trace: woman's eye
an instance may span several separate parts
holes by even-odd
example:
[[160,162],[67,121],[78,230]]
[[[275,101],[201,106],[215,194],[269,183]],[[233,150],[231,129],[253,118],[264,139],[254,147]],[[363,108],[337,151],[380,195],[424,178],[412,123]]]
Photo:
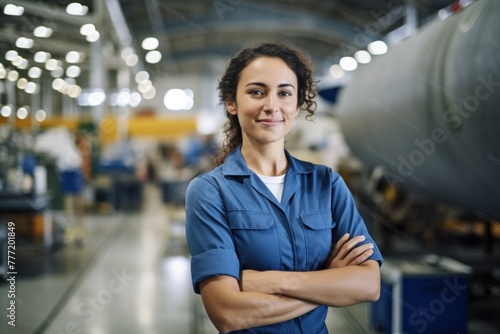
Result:
[[291,92],[287,91],[284,91],[280,92],[280,95],[285,96],[291,96],[292,95]]
[[252,90],[248,93],[251,95],[261,95],[262,93],[261,91],[257,90]]

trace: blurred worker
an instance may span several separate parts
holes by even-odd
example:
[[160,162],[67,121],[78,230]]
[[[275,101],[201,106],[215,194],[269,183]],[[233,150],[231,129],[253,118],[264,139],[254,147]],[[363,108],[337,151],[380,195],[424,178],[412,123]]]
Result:
[[361,302],[378,300],[380,290],[380,268],[382,258],[354,204],[351,194],[340,176],[328,167],[298,160],[290,155],[284,148],[285,136],[289,133],[300,110],[312,117],[316,107],[311,64],[299,51],[283,45],[266,43],[244,49],[230,62],[219,84],[219,96],[226,109],[228,119],[224,131],[226,136],[217,168],[190,181],[186,200],[186,229],[188,245],[192,255],[191,269],[194,290],[202,295],[203,303],[210,318],[220,332],[248,333],[245,329],[252,328],[252,333],[327,333],[325,322],[328,306],[346,306]]

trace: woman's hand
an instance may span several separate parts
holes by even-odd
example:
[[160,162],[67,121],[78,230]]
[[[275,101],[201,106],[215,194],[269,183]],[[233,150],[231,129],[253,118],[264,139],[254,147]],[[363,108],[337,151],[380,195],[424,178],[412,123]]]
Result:
[[325,269],[329,269],[361,264],[373,254],[373,244],[369,243],[356,247],[357,244],[365,240],[365,236],[356,236],[349,240],[349,234],[345,233],[338,241],[332,251],[325,265]]

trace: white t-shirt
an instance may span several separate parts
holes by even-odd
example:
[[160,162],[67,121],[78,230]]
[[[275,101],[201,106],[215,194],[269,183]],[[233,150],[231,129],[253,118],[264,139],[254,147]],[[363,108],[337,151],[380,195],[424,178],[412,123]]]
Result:
[[276,176],[270,176],[258,175],[259,177],[269,189],[277,199],[280,203],[281,202],[282,192],[283,194],[284,182],[286,174],[282,174],[284,175]]

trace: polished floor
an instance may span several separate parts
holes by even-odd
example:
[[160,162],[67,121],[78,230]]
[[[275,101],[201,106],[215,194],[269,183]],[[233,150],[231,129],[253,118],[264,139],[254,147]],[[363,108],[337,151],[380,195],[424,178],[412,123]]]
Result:
[[[177,208],[167,207],[161,202],[159,190],[153,186],[146,186],[142,211],[134,213],[87,214],[85,218],[87,237],[84,246],[66,245],[48,255],[35,246],[18,247],[18,274],[16,280],[16,327],[9,326],[3,314],[0,323],[0,333],[88,333],[95,334],[118,333],[137,333],[146,334],[161,333],[186,334],[217,333],[207,318],[201,306],[199,297],[192,292],[190,280],[189,258],[185,244],[182,211]],[[347,308],[330,309],[327,325],[331,333],[375,333],[369,329],[367,303]],[[0,285],[0,303],[2,311],[6,314],[8,287],[4,280]],[[489,333],[484,328],[475,333]]]

